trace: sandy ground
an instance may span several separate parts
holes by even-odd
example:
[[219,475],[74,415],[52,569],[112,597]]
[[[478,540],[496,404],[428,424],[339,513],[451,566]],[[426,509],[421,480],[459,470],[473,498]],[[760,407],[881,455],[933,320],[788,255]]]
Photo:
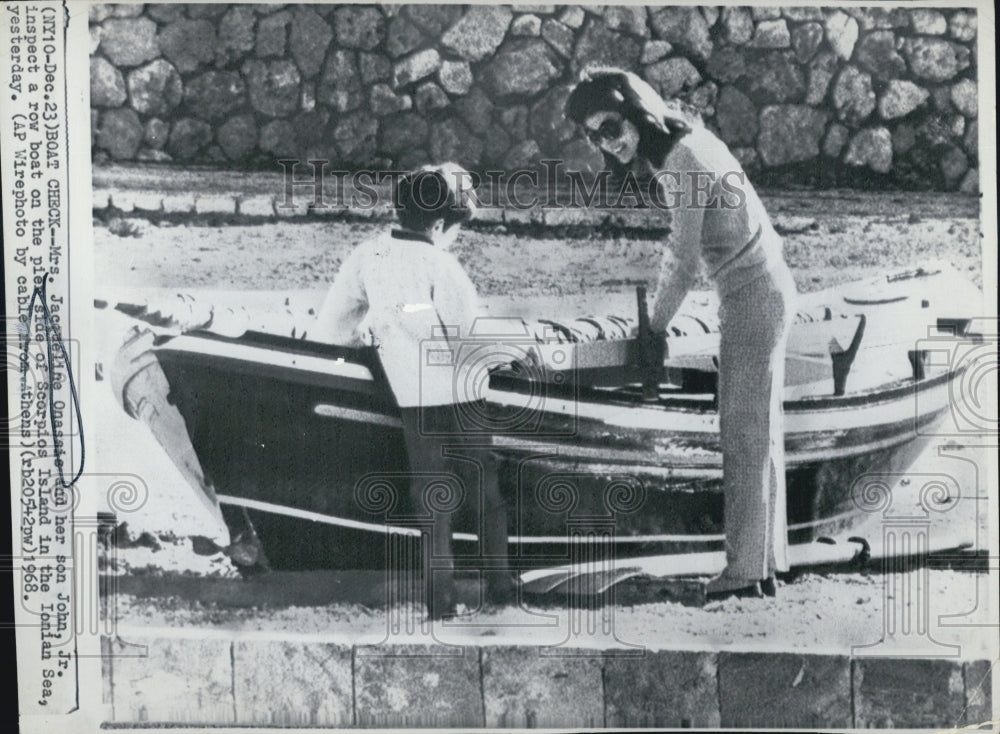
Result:
[[[472,613],[453,626],[435,628],[436,639],[489,645],[512,640],[599,647],[632,643],[651,647],[732,648],[776,647],[849,652],[852,646],[877,642],[896,601],[887,575],[838,572],[801,574],[780,589],[778,600],[728,601],[697,609],[670,602],[608,607],[600,614],[533,605]],[[96,269],[108,290],[135,288],[322,289],[331,281],[343,256],[359,241],[383,229],[385,225],[314,221],[219,227],[193,223],[167,225],[135,220],[131,226],[95,222]],[[967,197],[911,195],[808,194],[793,192],[767,197],[767,205],[785,237],[786,256],[802,293],[870,275],[874,269],[906,265],[933,258],[945,258],[981,286],[978,200]],[[625,293],[654,273],[662,244],[657,240],[625,237],[527,238],[493,225],[466,231],[456,250],[483,296],[550,298],[579,313],[596,298]],[[196,555],[190,536],[218,534],[209,519],[186,496],[171,467],[144,429],[117,410],[109,393],[101,395],[102,433],[97,444],[98,464],[142,478],[147,498],[134,512],[124,515],[134,547],[119,548],[112,572],[137,577],[215,576],[224,584],[237,575],[222,554]],[[123,628],[194,628],[222,634],[308,634],[349,643],[384,641],[391,622],[420,611],[351,602],[294,607],[271,595],[238,603],[214,596],[205,603],[197,593],[117,594],[114,614]],[[927,615],[932,636],[939,642],[961,645],[961,655],[982,656],[988,637],[971,628],[942,625],[939,615],[959,615],[983,606],[987,580],[982,573],[935,568],[914,570],[901,577],[928,591],[919,613]],[[611,633],[567,638],[570,614],[612,615]],[[914,650],[930,642],[911,638],[900,642]]]
[[[343,644],[375,644],[387,641],[416,643],[437,641],[457,644],[490,645],[513,643],[602,649],[638,645],[653,649],[781,649],[842,654],[882,640],[885,619],[916,621],[921,614],[929,634],[900,636],[885,647],[895,653],[927,654],[943,645],[957,645],[953,653],[968,660],[991,656],[989,632],[955,625],[989,619],[989,610],[976,607],[976,598],[988,595],[988,578],[971,572],[923,569],[895,577],[873,574],[806,574],[781,587],[775,599],[721,601],[695,608],[668,602],[569,610],[565,605],[528,603],[493,611],[472,611],[452,622],[425,627],[423,610],[409,607],[386,608],[363,604],[337,603],[320,606],[288,606],[277,603],[239,608],[217,601],[205,603],[178,595],[153,598],[124,594],[117,597],[116,614],[121,631],[174,629],[203,635],[284,637],[300,635]],[[896,596],[903,585],[913,588],[926,583],[926,598],[902,608]]]
[[[343,257],[358,242],[385,229],[385,224],[328,222],[295,218],[282,223],[217,227],[135,220],[136,236],[117,236],[99,222],[95,229],[96,267],[108,286],[185,287],[282,290],[324,287],[332,280]],[[982,287],[978,199],[965,196],[874,195],[869,199],[854,193],[837,197],[790,194],[766,196],[766,204],[784,238],[786,258],[795,275],[799,291],[806,292],[872,275],[870,269],[903,266],[924,260],[944,258]],[[621,236],[577,239],[515,236],[501,225],[466,229],[455,248],[482,296],[517,294],[573,296],[620,290],[654,278],[662,242]]]

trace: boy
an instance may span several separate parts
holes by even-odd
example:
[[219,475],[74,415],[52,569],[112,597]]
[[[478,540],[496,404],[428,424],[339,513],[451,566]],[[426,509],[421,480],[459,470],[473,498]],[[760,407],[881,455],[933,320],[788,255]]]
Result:
[[[434,572],[429,558],[424,560],[424,581],[429,613],[434,619],[453,614],[455,606],[450,513],[431,507],[428,475],[457,475],[468,495],[475,496],[480,481],[475,465],[469,461],[446,459],[445,448],[468,443],[456,418],[461,402],[451,370],[421,370],[421,342],[443,336],[443,326],[450,334],[468,335],[476,316],[478,301],[475,287],[456,258],[448,250],[476,208],[467,186],[470,174],[454,164],[426,166],[403,177],[395,189],[399,226],[358,246],[343,263],[319,313],[312,339],[344,345],[374,345],[400,409],[407,453],[413,477],[409,487],[415,512],[429,512],[433,519],[431,544]],[[482,476],[480,516],[487,522],[481,533],[484,553],[507,560],[506,514],[500,499],[494,467],[486,466]],[[509,592],[510,577],[504,571],[488,575],[488,594],[497,601]]]

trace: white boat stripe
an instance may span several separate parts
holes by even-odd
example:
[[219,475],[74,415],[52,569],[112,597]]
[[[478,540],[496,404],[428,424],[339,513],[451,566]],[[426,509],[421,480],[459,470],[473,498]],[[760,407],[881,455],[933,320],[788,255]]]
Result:
[[[915,423],[918,417],[926,416],[948,405],[949,383],[943,382],[920,393],[919,400],[915,394],[907,394],[887,402],[879,402],[869,405],[785,412],[786,433],[848,430],[911,420]],[[545,401],[545,411],[562,415],[600,421],[606,424],[633,429],[696,433],[715,433],[719,430],[717,413],[704,413],[693,410],[666,410],[641,406],[604,405],[590,402],[549,399]],[[539,405],[544,399],[537,395],[523,395],[506,391],[490,390],[487,399],[492,403],[506,407],[530,409]]]
[[[331,516],[325,514],[283,506],[262,501],[219,494],[217,496],[220,503],[229,504],[255,510],[321,523],[340,526],[364,531],[419,537],[421,533],[417,528],[404,528],[382,524],[370,523]],[[476,536],[470,536],[466,539],[476,540]]]
[[[721,453],[717,451],[702,451],[700,462],[686,466],[678,465],[663,466],[649,463],[653,451],[607,449],[591,446],[580,446],[523,440],[515,436],[496,435],[492,440],[494,446],[536,453],[546,451],[550,458],[563,459],[600,459],[608,466],[620,471],[634,468],[648,474],[656,474],[672,478],[722,479]],[[867,454],[874,450],[889,448],[916,439],[916,434],[908,433],[877,440],[869,440],[862,444],[839,447],[831,447],[807,451],[799,450],[786,454],[786,463],[793,467],[803,464],[847,458]],[[682,452],[671,456],[668,448],[657,446],[652,450],[658,452],[656,458],[661,462],[683,459]]]
[[162,349],[166,351],[178,351],[258,363],[293,370],[345,377],[359,380],[372,381],[373,377],[369,369],[362,365],[345,361],[343,358],[327,358],[288,353],[284,351],[185,335],[181,335],[171,340]]
[[[358,521],[256,500],[219,494],[218,502],[284,516],[371,532],[419,537],[419,529]],[[703,534],[695,535],[673,534],[634,536],[614,536],[615,543],[679,542],[694,543],[722,542],[725,534]],[[583,535],[575,536],[557,535],[553,536],[508,536],[508,542],[516,544],[587,544],[604,542],[604,538]],[[830,518],[787,526],[790,532],[852,517],[855,513],[844,513]],[[452,540],[477,541],[479,536],[469,533],[452,533]]]
[[314,413],[320,416],[357,422],[377,424],[395,428],[402,428],[402,420],[397,417],[368,411],[349,408],[323,403],[314,406]]

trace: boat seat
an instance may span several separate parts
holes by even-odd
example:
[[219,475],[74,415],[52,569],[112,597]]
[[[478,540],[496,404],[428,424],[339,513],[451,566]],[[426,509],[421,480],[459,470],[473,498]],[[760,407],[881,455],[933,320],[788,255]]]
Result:
[[866,318],[863,314],[858,316],[857,325],[854,335],[848,347],[843,349],[836,345],[831,344],[830,354],[833,368],[834,396],[844,395],[846,390],[846,382],[858,352],[864,334],[866,323]]
[[[560,321],[545,319],[525,323],[528,332],[538,341],[534,351],[538,364],[559,381],[594,387],[621,387],[643,381],[642,357],[636,335],[638,324],[632,319],[610,316],[603,318],[591,317]],[[834,314],[828,307],[817,314],[798,314],[790,333],[787,351],[786,385],[825,384],[828,392],[832,374],[833,395],[843,395],[865,332],[866,320],[863,315]],[[665,366],[670,383],[680,383],[682,392],[713,393],[717,385],[719,333],[697,318],[682,313],[671,322]]]

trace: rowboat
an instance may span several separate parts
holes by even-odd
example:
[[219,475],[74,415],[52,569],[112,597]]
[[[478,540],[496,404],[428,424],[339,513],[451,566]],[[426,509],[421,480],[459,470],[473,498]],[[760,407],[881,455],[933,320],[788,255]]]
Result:
[[[511,561],[526,573],[608,554],[631,564],[650,558],[678,559],[677,569],[703,568],[696,559],[720,558],[724,537],[716,384],[718,333],[711,296],[705,296],[671,323],[662,378],[650,385],[640,346],[643,314],[569,320],[483,317],[459,345],[432,336],[422,347],[420,370],[450,369],[462,404],[457,416],[464,432],[459,458],[496,471],[507,503]],[[301,336],[304,321],[285,320],[250,329],[246,319],[227,322],[217,310],[190,329],[159,305],[111,300],[100,304],[133,322],[110,370],[114,391],[124,410],[147,425],[201,502],[229,528],[232,560],[246,569],[383,568],[418,539],[427,519],[410,504],[408,469],[398,408],[374,349],[319,344]],[[953,413],[969,366],[963,356],[981,340],[973,330],[982,295],[947,263],[933,262],[802,296],[789,340],[784,401],[789,536],[794,558],[816,558],[816,544],[846,537],[872,517],[864,498],[873,480],[904,473]],[[460,563],[477,564],[482,517],[468,500],[453,506],[453,547]],[[478,488],[463,487],[452,494],[468,495]]]

